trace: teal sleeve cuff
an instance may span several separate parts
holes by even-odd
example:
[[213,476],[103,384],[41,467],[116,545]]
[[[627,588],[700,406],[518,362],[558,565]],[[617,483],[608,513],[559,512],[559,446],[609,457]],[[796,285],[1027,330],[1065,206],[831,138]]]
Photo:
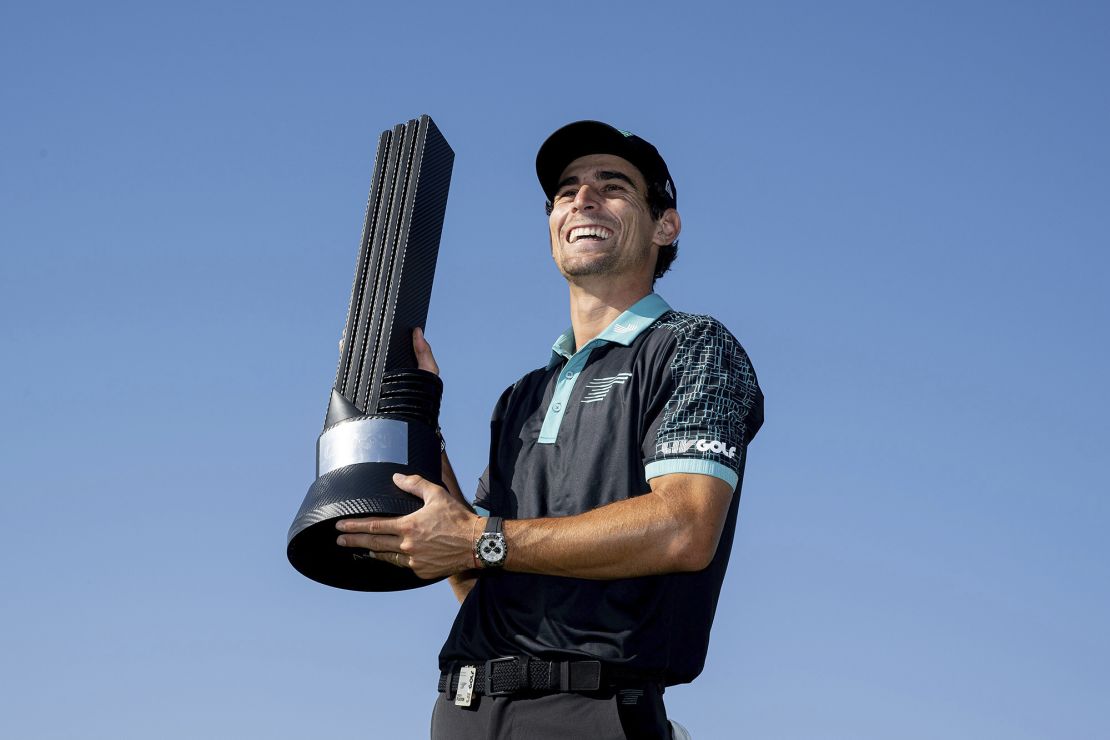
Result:
[[477,514],[483,517],[490,517],[490,512],[488,509],[477,504],[475,504],[473,508]]
[[647,480],[671,473],[690,473],[708,475],[725,481],[735,490],[739,479],[737,473],[721,463],[710,460],[687,458],[679,458],[655,461],[645,465],[645,476]]

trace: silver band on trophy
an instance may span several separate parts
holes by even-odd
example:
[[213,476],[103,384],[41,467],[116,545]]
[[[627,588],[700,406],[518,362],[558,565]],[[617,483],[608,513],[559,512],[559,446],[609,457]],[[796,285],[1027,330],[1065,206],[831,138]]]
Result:
[[346,466],[362,463],[387,463],[408,464],[408,445],[407,422],[390,418],[369,418],[363,417],[346,420],[326,429],[319,437],[317,445],[317,477]]

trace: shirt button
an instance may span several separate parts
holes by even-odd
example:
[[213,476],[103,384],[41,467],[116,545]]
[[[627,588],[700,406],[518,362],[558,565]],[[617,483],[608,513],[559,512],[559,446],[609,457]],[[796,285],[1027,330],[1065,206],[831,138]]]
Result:
[[556,402],[553,406],[553,411],[557,412],[561,411],[562,406],[561,403]]
[[568,379],[570,379],[574,377],[574,375],[572,371],[567,371],[569,372],[566,372],[564,377]]

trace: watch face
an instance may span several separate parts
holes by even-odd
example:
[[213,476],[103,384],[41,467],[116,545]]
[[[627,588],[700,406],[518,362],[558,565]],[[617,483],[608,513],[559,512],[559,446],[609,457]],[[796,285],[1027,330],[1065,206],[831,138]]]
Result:
[[479,547],[479,555],[485,564],[490,565],[498,565],[502,563],[506,555],[506,550],[504,538],[501,533],[487,533],[482,535]]

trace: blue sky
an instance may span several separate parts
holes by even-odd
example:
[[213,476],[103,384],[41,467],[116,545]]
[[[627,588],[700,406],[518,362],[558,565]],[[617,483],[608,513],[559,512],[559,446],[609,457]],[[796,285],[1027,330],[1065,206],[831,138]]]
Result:
[[670,711],[700,738],[1045,738],[1110,736],[1102,701],[1110,691],[1106,453],[1110,155],[1110,11],[1099,2],[600,3],[536,8],[523,3],[39,3],[0,9],[0,516],[1,736],[25,738],[285,738],[333,735],[425,737],[435,688],[435,657],[456,609],[446,586],[390,595],[340,592],[303,579],[284,560],[285,532],[313,477],[313,452],[332,381],[378,132],[423,112],[432,115],[457,154],[428,328],[447,385],[442,422],[459,476],[472,489],[485,455],[488,413],[503,387],[546,359],[551,340],[567,326],[565,286],[551,264],[533,154],[548,132],[573,119],[598,118],[644,135],[664,152],[678,187],[684,224],[679,261],[657,288],[676,308],[718,316],[749,350],[767,397],[767,422],[751,449],[736,541],[703,676],[666,694]]

